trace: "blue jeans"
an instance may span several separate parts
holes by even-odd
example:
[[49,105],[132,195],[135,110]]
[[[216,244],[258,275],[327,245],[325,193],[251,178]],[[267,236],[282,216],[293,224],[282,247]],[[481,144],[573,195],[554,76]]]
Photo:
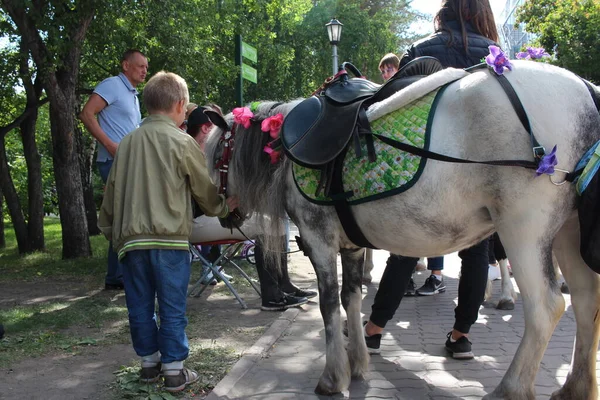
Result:
[[428,262],[427,269],[430,270],[443,270],[444,259],[443,256],[439,256],[441,257],[436,257],[428,258]]
[[[118,259],[117,253],[113,250],[112,241],[108,243],[109,245],[107,256],[107,271],[105,279],[105,284],[114,285],[122,284],[123,278],[122,266]],[[104,183],[106,184],[113,160],[108,160],[103,162],[97,162],[97,167],[101,177]]]
[[[134,349],[140,358],[160,351],[162,364],[185,360],[189,353],[188,340],[184,330],[187,325],[186,310],[187,290],[190,273],[190,257],[188,251],[151,249],[128,251],[122,261],[123,265],[123,274],[131,335]],[[155,296],[158,300],[158,306],[160,321],[160,329],[157,325],[155,309]]]

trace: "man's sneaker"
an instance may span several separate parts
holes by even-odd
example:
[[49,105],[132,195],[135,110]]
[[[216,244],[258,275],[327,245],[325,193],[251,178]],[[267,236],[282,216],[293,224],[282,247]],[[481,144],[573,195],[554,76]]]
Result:
[[407,287],[405,291],[404,296],[415,296],[416,290],[416,286],[414,281],[412,277],[411,277]]
[[[365,340],[369,355],[370,354],[380,354],[380,345],[382,334],[378,334],[367,336],[366,332],[363,327]],[[347,321],[344,321],[343,334],[348,338],[348,332]],[[363,326],[364,328],[369,321],[363,321]]]
[[180,370],[179,369],[179,373],[175,375],[169,375],[170,370],[163,371],[164,379],[164,389],[169,392],[178,392],[184,390],[186,386],[191,384],[199,380],[200,376],[196,371],[186,368],[184,368]]
[[161,373],[161,364],[159,361],[155,366],[147,367],[142,367],[140,373],[140,382],[145,383],[152,383],[156,382],[160,379]]
[[105,284],[105,290],[109,291],[110,290],[124,290],[124,284],[122,283],[119,283],[115,284]]
[[446,350],[451,353],[454,359],[470,359],[474,358],[474,354],[471,350],[471,343],[466,336],[462,336],[457,340],[453,342],[451,338],[452,331],[447,334],[447,340],[445,344]]
[[298,288],[292,292],[286,292],[287,295],[290,295],[296,297],[305,297],[308,299],[316,297],[318,293],[316,291],[306,290]]
[[299,306],[308,302],[308,299],[305,297],[297,297],[285,294],[278,300],[273,300],[269,301],[263,300],[261,310],[268,311],[280,311],[285,310],[289,308]]
[[446,288],[443,278],[440,280],[434,276],[430,275],[425,282],[423,286],[416,290],[416,293],[421,296],[428,296],[437,294],[445,292]]

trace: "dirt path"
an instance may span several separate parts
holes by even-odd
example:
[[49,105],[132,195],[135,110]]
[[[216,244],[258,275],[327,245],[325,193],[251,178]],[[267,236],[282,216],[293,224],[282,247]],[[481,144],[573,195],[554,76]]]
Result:
[[[39,357],[26,359],[9,366],[0,366],[0,399],[42,399],[46,400],[83,399],[115,399],[115,393],[110,387],[115,384],[115,371],[122,365],[131,365],[138,359],[130,344],[101,345],[79,348],[71,354],[60,352]],[[190,298],[188,302],[188,315],[190,322],[187,331],[192,349],[196,346],[206,347],[215,346],[232,348],[238,354],[249,348],[281,313],[260,311],[260,300],[256,293],[245,289],[243,297],[247,301],[249,309],[243,310],[227,290],[210,288],[199,298]],[[97,283],[60,281],[56,282],[20,282],[0,283],[0,309],[9,309],[15,306],[57,301],[69,301],[86,296],[110,296],[113,301],[124,304],[124,295],[98,291]],[[300,286],[316,286],[314,273],[304,257],[295,255],[289,269],[295,282]]]

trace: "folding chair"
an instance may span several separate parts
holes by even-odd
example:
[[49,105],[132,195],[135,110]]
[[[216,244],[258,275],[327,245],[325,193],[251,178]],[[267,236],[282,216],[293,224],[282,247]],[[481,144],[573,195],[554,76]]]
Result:
[[[201,284],[206,278],[211,271],[214,277],[222,280],[241,305],[243,309],[247,309],[247,305],[239,295],[228,279],[224,277],[221,271],[226,265],[231,265],[248,281],[260,297],[261,295],[260,289],[244,271],[240,266],[235,263],[234,259],[243,248],[246,242],[236,239],[225,240],[197,243],[190,243],[190,250],[194,259],[198,260],[204,266],[208,267],[201,277],[188,292],[188,296],[199,297],[208,285]],[[228,245],[222,252],[220,256],[212,263],[201,254],[197,246],[212,246],[214,245]]]

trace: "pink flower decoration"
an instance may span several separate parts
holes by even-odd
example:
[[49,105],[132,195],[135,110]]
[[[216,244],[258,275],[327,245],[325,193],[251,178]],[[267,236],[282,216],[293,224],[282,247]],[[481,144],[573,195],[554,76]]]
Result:
[[243,125],[247,130],[251,125],[251,120],[254,116],[254,115],[250,109],[246,107],[240,107],[233,109],[233,111],[232,112],[234,116],[234,122]]
[[281,152],[273,149],[268,145],[264,147],[263,151],[269,155],[271,159],[271,164],[274,164],[278,162],[280,158]]
[[279,112],[277,115],[267,118],[262,122],[261,127],[262,132],[269,132],[272,139],[277,139],[279,136],[280,130],[283,122],[284,116]]

